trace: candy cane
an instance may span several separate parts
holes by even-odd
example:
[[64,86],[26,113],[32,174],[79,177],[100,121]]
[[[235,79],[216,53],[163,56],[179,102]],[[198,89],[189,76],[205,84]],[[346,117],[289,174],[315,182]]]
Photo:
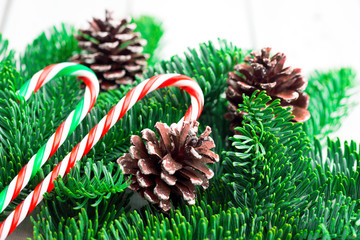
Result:
[[147,94],[155,90],[166,87],[171,86],[179,87],[187,92],[191,95],[191,105],[183,118],[179,121],[178,126],[181,126],[183,121],[190,121],[197,120],[203,110],[204,99],[202,91],[198,84],[192,79],[184,75],[172,74],[165,74],[155,76],[141,83],[128,92],[108,113],[105,117],[101,119],[99,123],[91,129],[89,133],[85,136],[61,162],[59,162],[52,172],[48,174],[46,178],[32,191],[1,224],[0,227],[0,239],[5,239],[25,218],[42,200],[45,192],[50,192],[54,187],[53,181],[59,176],[64,177],[74,165],[78,161],[89,152],[92,147],[106,134],[111,127],[115,125],[133,105]]
[[7,206],[13,201],[27,184],[36,174],[43,164],[53,155],[66,139],[75,129],[84,118],[94,105],[99,92],[99,84],[96,75],[88,68],[84,66],[72,63],[60,63],[58,64],[51,65],[36,73],[30,80],[25,83],[17,93],[17,97],[20,102],[21,97],[26,100],[30,98],[31,95],[39,90],[44,85],[53,79],[64,76],[76,76],[86,84],[86,88],[84,98],[80,100],[74,111],[72,111],[65,121],[58,127],[56,131],[49,139],[20,171],[18,175],[13,179],[9,185],[4,188],[0,194],[0,213],[4,211]]

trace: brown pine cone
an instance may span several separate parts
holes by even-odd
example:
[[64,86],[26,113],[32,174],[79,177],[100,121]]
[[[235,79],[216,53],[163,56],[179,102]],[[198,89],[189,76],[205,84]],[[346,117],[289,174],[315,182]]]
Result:
[[85,65],[92,69],[96,74],[99,80],[101,89],[106,91],[120,87],[118,86],[132,83],[137,75],[141,76],[147,64],[148,54],[142,54],[144,44],[146,46],[146,40],[140,38],[140,33],[132,31],[136,28],[136,23],[130,23],[132,18],[126,18],[119,20],[112,18],[112,12],[106,11],[106,15],[105,20],[101,19],[95,18],[90,22],[90,29],[79,30],[80,34],[75,36],[81,49],[86,50],[82,54],[72,57],[71,61]]
[[181,197],[190,204],[194,204],[196,196],[196,185],[201,185],[205,190],[209,185],[209,179],[213,177],[214,173],[206,164],[212,164],[219,161],[219,156],[209,149],[215,148],[214,140],[208,135],[211,133],[211,128],[207,126],[204,132],[199,136],[197,136],[199,123],[195,121],[194,123],[184,122],[182,130],[177,130],[177,124],[173,124],[169,127],[166,123],[156,123],[155,127],[159,135],[159,140],[154,132],[149,129],[145,129],[141,132],[142,138],[134,134],[131,138],[132,145],[129,152],[125,154],[117,160],[121,167],[124,174],[131,174],[131,184],[129,188],[134,191],[138,191],[140,195],[149,201],[149,202],[158,206],[165,212],[171,210],[171,198],[175,199]]
[[307,80],[305,80],[301,74],[301,69],[284,68],[286,57],[283,53],[278,53],[271,57],[270,56],[271,48],[263,48],[260,53],[256,52],[252,52],[250,56],[245,57],[244,63],[234,66],[234,71],[228,73],[226,97],[229,102],[228,109],[229,112],[224,117],[232,122],[231,127],[232,131],[236,127],[241,125],[243,113],[237,111],[239,103],[242,103],[242,97],[243,93],[249,96],[256,90],[265,90],[272,99],[280,99],[281,106],[286,107],[291,107],[292,115],[294,116],[293,121],[300,122],[304,122],[310,118],[310,114],[307,109],[309,101],[309,96],[304,91],[307,85]]

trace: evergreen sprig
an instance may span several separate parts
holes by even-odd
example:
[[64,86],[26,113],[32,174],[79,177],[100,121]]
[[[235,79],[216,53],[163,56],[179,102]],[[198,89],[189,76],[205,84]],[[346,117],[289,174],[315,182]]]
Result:
[[304,124],[304,130],[310,137],[315,136],[320,140],[325,138],[330,133],[336,131],[339,127],[341,122],[341,118],[347,115],[354,102],[350,97],[354,95],[354,88],[357,82],[355,70],[349,68],[340,68],[342,69],[331,70],[327,72],[319,72],[317,71],[310,76],[306,91],[310,97],[309,110],[311,114],[311,118]]
[[16,63],[15,58],[15,52],[14,50],[10,50],[8,46],[9,44],[8,40],[3,38],[2,34],[0,32],[0,70],[3,66],[5,62],[6,63],[10,62],[12,66],[15,66]]
[[[239,110],[245,112],[243,127],[235,129],[240,133],[231,139],[236,150],[225,152],[226,156],[224,181],[233,188],[234,201],[230,204],[249,209],[252,215],[262,217],[256,228],[263,229],[262,236],[275,236],[271,232],[276,229],[286,234],[280,238],[301,239],[317,239],[321,238],[336,239],[357,239],[360,225],[359,203],[355,184],[358,175],[357,170],[359,156],[355,143],[345,144],[344,150],[340,147],[340,143],[329,141],[328,152],[328,157],[326,161],[322,158],[322,151],[320,142],[315,139],[315,146],[309,153],[309,142],[299,123],[290,123],[290,112],[280,107],[277,101],[270,102],[270,98],[262,92],[255,93],[250,97],[244,95],[244,101]],[[249,225],[250,230],[255,225]]]
[[324,199],[327,200],[331,198],[336,194],[340,192],[346,196],[357,201],[356,210],[360,209],[359,201],[360,197],[359,185],[360,181],[359,175],[360,171],[360,153],[359,146],[353,140],[350,144],[346,142],[342,145],[339,139],[335,141],[328,139],[327,142],[327,157],[323,156],[322,148],[319,140],[315,139],[314,146],[310,154],[313,160],[313,164],[316,169],[317,177],[318,181],[316,183],[322,194]]
[[[101,229],[89,219],[86,211],[82,210],[77,218],[82,220],[77,222],[74,218],[68,219],[69,227],[65,227],[64,220],[58,225],[51,224],[51,216],[47,210],[47,208],[43,208],[38,217],[38,222],[34,221],[35,227],[34,234],[36,234],[35,239],[128,239],[210,239],[238,239],[246,237],[245,229],[250,215],[247,210],[243,211],[239,208],[231,208],[224,210],[222,206],[215,204],[207,205],[202,201],[196,206],[184,206],[184,210],[179,210],[171,211],[169,215],[154,213],[147,207],[143,213],[136,210],[129,213],[122,212],[121,216],[105,225]],[[46,220],[41,222],[40,216]]]
[[233,193],[234,197],[232,204],[243,208],[248,208],[253,215],[260,215],[264,216],[271,226],[276,226],[276,222],[272,222],[271,215],[273,214],[294,212],[304,210],[311,199],[312,190],[310,186],[314,176],[312,172],[311,163],[309,158],[304,157],[309,150],[309,143],[300,123],[292,123],[289,109],[285,109],[280,106],[279,99],[271,102],[271,98],[263,92],[256,91],[251,97],[243,95],[244,102],[240,106],[239,110],[246,113],[243,122],[243,126],[236,129],[239,133],[230,139],[236,151],[229,151],[225,152],[226,158],[225,163],[225,174],[222,180],[228,184]]
[[[72,170],[70,176],[66,177],[66,180],[59,178],[54,183],[54,190],[52,193],[44,195],[46,199],[51,199],[51,195],[55,195],[60,202],[65,202],[70,201],[74,210],[79,209],[89,202],[94,200],[96,201],[90,205],[94,207],[100,204],[102,200],[110,198],[112,194],[118,194],[125,190],[129,186],[129,182],[124,180],[124,177],[118,165],[112,162],[105,164],[101,161],[95,162],[88,160],[85,164],[83,174],[81,174],[79,162]],[[63,183],[66,182],[66,185]]]

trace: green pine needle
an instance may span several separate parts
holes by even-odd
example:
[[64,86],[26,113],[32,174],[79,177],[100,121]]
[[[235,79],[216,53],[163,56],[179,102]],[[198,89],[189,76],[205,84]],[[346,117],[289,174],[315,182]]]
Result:
[[8,48],[9,43],[7,39],[4,39],[1,33],[0,34],[0,70],[6,62],[10,63],[11,65],[11,66],[15,67],[16,66],[15,55],[15,51]]
[[356,74],[352,68],[342,68],[337,70],[333,70],[326,72],[316,72],[309,78],[309,82],[306,91],[310,97],[309,110],[311,114],[311,118],[304,124],[304,130],[310,137],[315,136],[319,139],[323,139],[327,137],[328,134],[337,130],[340,126],[342,118],[348,114],[353,105],[353,101],[350,97],[354,95],[354,88],[357,82]]

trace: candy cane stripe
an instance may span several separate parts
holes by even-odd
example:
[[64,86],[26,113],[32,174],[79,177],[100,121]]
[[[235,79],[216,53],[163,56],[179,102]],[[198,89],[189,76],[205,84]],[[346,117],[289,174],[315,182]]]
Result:
[[65,171],[67,174],[70,170],[72,165],[73,166],[74,166],[76,161],[76,157],[78,154],[80,144],[77,144],[74,148],[70,154],[69,159],[69,164],[68,164],[66,169]]
[[54,142],[52,146],[51,152],[50,153],[49,158],[51,158],[58,148],[60,144],[61,139],[64,128],[64,126],[66,122],[63,122],[56,131],[55,134],[54,138]]
[[29,213],[33,211],[36,206],[37,206],[38,200],[40,198],[40,194],[39,190],[42,186],[42,181],[41,183],[37,185],[34,191],[32,192],[33,194],[31,197],[31,201],[29,207]]
[[84,155],[85,155],[89,152],[93,145],[96,132],[98,125],[95,125],[93,129],[91,129],[88,135],[87,141],[86,142],[86,146],[84,151]]
[[48,192],[50,192],[54,187],[54,181],[59,174],[60,169],[60,165],[58,164],[51,173],[51,175],[49,185],[47,191]]
[[47,77],[53,69],[55,66],[56,65],[51,65],[49,66],[44,68],[35,87],[34,92],[35,93],[39,90],[44,83]]
[[107,132],[110,128],[111,127],[112,119],[113,119],[116,107],[113,107],[109,112],[106,117],[106,118],[103,130],[101,134],[101,137],[103,137]]
[[16,197],[19,193],[20,193],[22,184],[24,179],[25,174],[27,167],[27,165],[24,165],[26,166],[22,168],[18,175],[14,191],[14,194],[11,200],[12,202]]

